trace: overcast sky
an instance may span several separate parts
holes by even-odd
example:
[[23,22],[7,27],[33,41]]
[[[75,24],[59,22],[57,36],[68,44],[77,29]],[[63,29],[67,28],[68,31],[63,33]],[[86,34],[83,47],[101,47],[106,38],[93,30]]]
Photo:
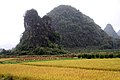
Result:
[[66,5],[70,5],[74,7],[80,11],[93,19],[94,19],[95,23],[96,23],[101,26],[102,29],[104,29],[107,23],[111,23],[115,30],[116,31],[120,30],[120,0],[0,0],[0,48],[2,48],[9,49],[15,47],[17,43],[18,45],[22,32],[23,34],[24,29],[23,20],[23,16],[26,10],[28,10],[32,8],[36,9],[41,17],[52,10],[55,7],[62,4]]

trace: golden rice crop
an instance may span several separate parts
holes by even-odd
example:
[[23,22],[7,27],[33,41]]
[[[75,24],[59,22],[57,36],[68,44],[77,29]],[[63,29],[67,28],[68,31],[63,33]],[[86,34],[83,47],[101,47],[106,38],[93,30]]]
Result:
[[[114,71],[108,71],[92,70],[79,69],[71,68],[64,68],[50,67],[46,67],[32,66],[28,65],[12,64],[0,64],[0,74],[10,74],[15,77],[20,77],[19,78],[19,79],[30,80],[120,80],[120,72]],[[16,80],[15,78],[13,79]]]
[[20,64],[0,64],[0,74],[6,75],[9,74],[13,76],[13,80],[16,80],[18,78],[22,80],[120,80],[120,63],[120,59],[79,59],[75,60],[58,60],[48,61],[32,62],[28,62]]
[[42,66],[57,67],[75,68],[88,69],[102,70],[113,71],[120,71],[120,59],[78,59],[76,60],[60,60],[48,61],[34,62],[22,63],[25,64],[29,65]]

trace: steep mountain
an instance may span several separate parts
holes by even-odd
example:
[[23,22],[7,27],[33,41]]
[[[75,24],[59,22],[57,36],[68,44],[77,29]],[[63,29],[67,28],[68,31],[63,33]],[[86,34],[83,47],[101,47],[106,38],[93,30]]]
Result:
[[[54,29],[51,28],[51,18],[47,16],[45,16],[42,18],[40,17],[35,9],[30,9],[32,10],[27,10],[24,17],[24,22],[25,32],[24,30],[23,35],[21,39],[20,38],[20,42],[16,47],[16,51],[19,51],[17,52],[23,51],[20,53],[25,54],[29,53],[30,55],[30,51],[32,53],[42,54],[46,54],[47,52],[44,51],[49,51],[48,53],[52,53],[52,55],[55,51],[57,54],[56,50],[60,50],[59,51],[61,50],[57,47],[60,47],[56,44],[57,40],[58,42],[60,38],[58,34],[58,33],[55,32]],[[54,51],[53,53],[51,52]]]
[[119,37],[113,28],[111,24],[107,24],[104,30],[108,35],[114,38],[119,38]]
[[117,32],[118,36],[120,36],[120,30]]
[[62,38],[60,42],[58,43],[61,44],[65,47],[68,48],[85,48],[90,47],[90,48],[94,47],[96,48],[101,47],[106,48],[110,48],[111,46],[111,42],[112,44],[110,37],[101,29],[99,25],[98,25],[88,16],[87,16],[78,10],[73,7],[66,5],[61,5],[55,8],[47,14],[48,16],[52,18],[52,24],[51,28],[52,27],[60,34]]

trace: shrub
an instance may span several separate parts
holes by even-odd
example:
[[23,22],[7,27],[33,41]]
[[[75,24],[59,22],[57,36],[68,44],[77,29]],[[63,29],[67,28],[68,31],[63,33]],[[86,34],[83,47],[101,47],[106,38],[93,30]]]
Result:
[[120,54],[118,54],[117,57],[120,58]]
[[30,52],[28,51],[22,51],[21,50],[20,55],[26,55]]
[[113,54],[109,54],[109,58],[114,58]]
[[78,58],[81,58],[83,56],[80,54],[79,53]]
[[37,48],[32,52],[35,53],[37,55],[42,55],[46,53],[45,49],[43,47],[39,47]]
[[100,53],[99,58],[105,58],[103,54],[101,54]]
[[87,59],[91,59],[92,58],[91,54],[88,54],[87,57]]
[[83,54],[82,57],[83,58],[87,58],[87,54]]
[[95,58],[95,55],[93,54],[92,53],[91,58]]
[[104,55],[105,58],[109,58],[109,55],[107,54]]
[[120,54],[80,54],[79,53],[78,58],[85,58],[89,59],[96,58],[120,58]]
[[99,58],[99,54],[96,54],[95,57],[98,58]]

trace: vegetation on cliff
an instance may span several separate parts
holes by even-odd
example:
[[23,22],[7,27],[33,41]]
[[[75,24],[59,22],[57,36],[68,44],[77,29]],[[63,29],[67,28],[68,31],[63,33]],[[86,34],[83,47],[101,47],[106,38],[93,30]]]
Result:
[[30,9],[32,10],[27,10],[24,17],[24,23],[25,31],[24,31],[22,36],[20,40],[20,42],[16,47],[16,52],[20,53],[21,54],[55,54],[62,53],[62,49],[57,45],[59,44],[55,44],[59,41],[60,37],[59,34],[54,31],[55,30],[51,28],[51,18],[45,15],[43,18],[40,17],[35,9]]
[[78,10],[70,6],[66,5],[61,5],[55,8],[46,15],[50,16],[52,19],[52,25],[51,27],[55,28],[55,29],[62,37],[62,38],[59,44],[61,44],[65,47],[70,48],[94,48],[92,47],[99,49],[111,49],[112,47],[112,39],[101,29],[99,25],[98,25],[93,21],[94,20],[84,14]]

